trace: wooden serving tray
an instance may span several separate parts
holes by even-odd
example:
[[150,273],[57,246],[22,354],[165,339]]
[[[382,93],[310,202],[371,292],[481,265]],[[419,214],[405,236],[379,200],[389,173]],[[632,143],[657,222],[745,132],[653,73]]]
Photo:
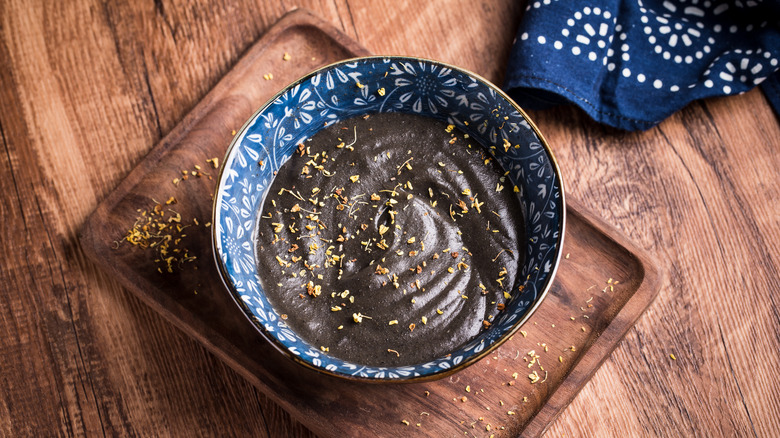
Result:
[[[320,374],[288,361],[263,339],[241,313],[219,279],[212,254],[209,223],[217,171],[205,160],[223,155],[235,131],[268,99],[285,85],[317,67],[349,57],[367,55],[367,50],[307,12],[293,11],[274,25],[174,130],[169,133],[131,173],[98,207],[82,229],[80,239],[86,254],[157,311],[209,349],[313,431],[323,436],[465,436],[491,436],[539,436],[589,379],[657,294],[662,275],[652,258],[569,198],[564,254],[570,254],[562,261],[550,294],[522,330],[492,354],[453,376],[432,382],[408,384],[373,384],[345,381]],[[180,244],[198,258],[172,273],[159,274],[154,252],[120,242],[141,213],[175,196],[178,203],[164,206],[181,214],[182,222],[192,224]],[[535,369],[541,380],[532,384],[528,374]],[[191,174],[176,185],[173,180],[182,177],[182,169]],[[530,351],[539,358],[529,369]],[[200,166],[201,177],[191,175]],[[290,53],[291,60],[283,60],[284,53]]]

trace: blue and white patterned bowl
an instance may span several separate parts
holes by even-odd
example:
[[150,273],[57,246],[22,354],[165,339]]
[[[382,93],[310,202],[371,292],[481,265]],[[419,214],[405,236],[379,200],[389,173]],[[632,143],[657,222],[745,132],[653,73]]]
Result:
[[[376,381],[414,381],[441,377],[463,368],[486,355],[517,331],[539,305],[549,289],[560,259],[565,225],[565,206],[561,175],[549,146],[525,113],[498,88],[475,74],[436,61],[403,57],[366,57],[344,61],[321,68],[292,83],[259,109],[242,128],[227,150],[214,199],[213,228],[214,255],[223,281],[240,308],[262,335],[283,353],[297,362],[322,372],[340,377]],[[447,355],[426,363],[394,367],[372,367],[331,357],[298,337],[270,304],[262,289],[256,262],[255,228],[264,198],[277,170],[288,160],[298,145],[326,126],[351,117],[381,112],[401,112],[419,114],[452,124],[487,146],[501,146],[505,138],[521,148],[497,147],[489,151],[509,173],[509,177],[519,189],[518,197],[525,214],[525,230],[529,240],[524,264],[518,277],[524,285],[523,292],[512,297],[490,327],[474,339]],[[376,91],[385,88],[384,96]]]

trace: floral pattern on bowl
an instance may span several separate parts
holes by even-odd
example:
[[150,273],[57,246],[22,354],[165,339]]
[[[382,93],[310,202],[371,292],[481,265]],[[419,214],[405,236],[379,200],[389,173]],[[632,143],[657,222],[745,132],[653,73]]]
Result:
[[[213,215],[213,239],[216,262],[225,285],[243,312],[263,335],[281,351],[300,363],[329,374],[349,378],[377,380],[415,380],[444,376],[481,358],[518,330],[544,298],[552,282],[561,254],[565,217],[565,204],[560,174],[549,147],[525,114],[497,88],[474,74],[436,61],[401,57],[368,57],[344,61],[315,71],[287,87],[253,115],[234,139],[227,152],[218,182]],[[431,117],[454,125],[487,146],[497,146],[490,151],[509,174],[525,214],[526,234],[529,238],[525,263],[521,271],[522,292],[514,295],[489,329],[447,356],[426,363],[395,367],[369,367],[332,357],[300,339],[279,316],[264,295],[256,266],[255,229],[266,191],[270,187],[275,173],[290,157],[299,144],[330,124],[357,116],[382,112],[405,112]],[[504,149],[504,140],[521,147]]]

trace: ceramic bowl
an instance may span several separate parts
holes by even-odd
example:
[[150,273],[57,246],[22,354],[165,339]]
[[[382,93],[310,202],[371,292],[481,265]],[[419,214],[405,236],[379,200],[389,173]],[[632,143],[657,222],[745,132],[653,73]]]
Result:
[[[334,376],[375,381],[414,381],[442,377],[465,367],[486,355],[517,331],[539,305],[548,291],[560,260],[565,221],[565,202],[560,172],[549,146],[525,113],[501,90],[476,74],[436,61],[403,57],[363,57],[332,64],[312,72],[286,87],[255,113],[244,125],[228,148],[214,197],[213,240],[215,259],[224,283],[241,310],[262,335],[281,352],[298,363]],[[517,195],[524,213],[527,242],[525,261],[514,289],[523,284],[522,292],[513,296],[487,330],[449,354],[429,362],[395,367],[374,367],[345,361],[325,354],[316,346],[308,344],[292,331],[269,302],[261,286],[256,260],[255,230],[266,190],[270,187],[276,171],[286,162],[299,144],[330,124],[357,116],[382,112],[406,112],[434,118],[456,126],[484,145],[502,145],[505,138],[521,148],[497,147],[489,151],[509,174],[509,178],[519,189]],[[385,88],[383,95],[376,91]]]

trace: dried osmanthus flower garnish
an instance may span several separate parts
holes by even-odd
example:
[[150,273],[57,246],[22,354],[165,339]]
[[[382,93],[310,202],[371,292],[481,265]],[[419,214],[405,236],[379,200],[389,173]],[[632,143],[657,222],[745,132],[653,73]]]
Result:
[[[194,262],[197,258],[185,244],[188,236],[187,229],[191,227],[211,227],[210,221],[202,225],[196,218],[186,221],[174,206],[179,202],[173,195],[164,202],[155,201],[154,207],[137,210],[138,215],[134,223],[125,233],[122,239],[114,242],[114,249],[118,249],[121,243],[126,242],[143,250],[150,249],[154,251],[155,255],[154,261],[159,273],[173,273],[177,269],[183,269],[186,264]],[[200,165],[194,165],[194,170],[181,170],[182,176],[173,180],[175,186],[192,176],[197,178],[206,177],[211,180],[212,176],[204,171]],[[215,170],[219,165],[219,158],[211,158],[206,160]]]
[[[176,268],[181,269],[184,265],[195,261],[198,257],[191,254],[190,250],[184,246],[183,241],[187,236],[186,231],[189,227],[200,225],[196,218],[189,223],[183,223],[181,214],[169,206],[178,203],[174,197],[170,197],[165,203],[156,203],[151,209],[138,209],[139,215],[131,228],[127,230],[122,240],[142,249],[152,249],[155,253],[154,261],[157,265],[158,272],[164,272],[173,273]],[[121,242],[115,242],[116,250]]]

